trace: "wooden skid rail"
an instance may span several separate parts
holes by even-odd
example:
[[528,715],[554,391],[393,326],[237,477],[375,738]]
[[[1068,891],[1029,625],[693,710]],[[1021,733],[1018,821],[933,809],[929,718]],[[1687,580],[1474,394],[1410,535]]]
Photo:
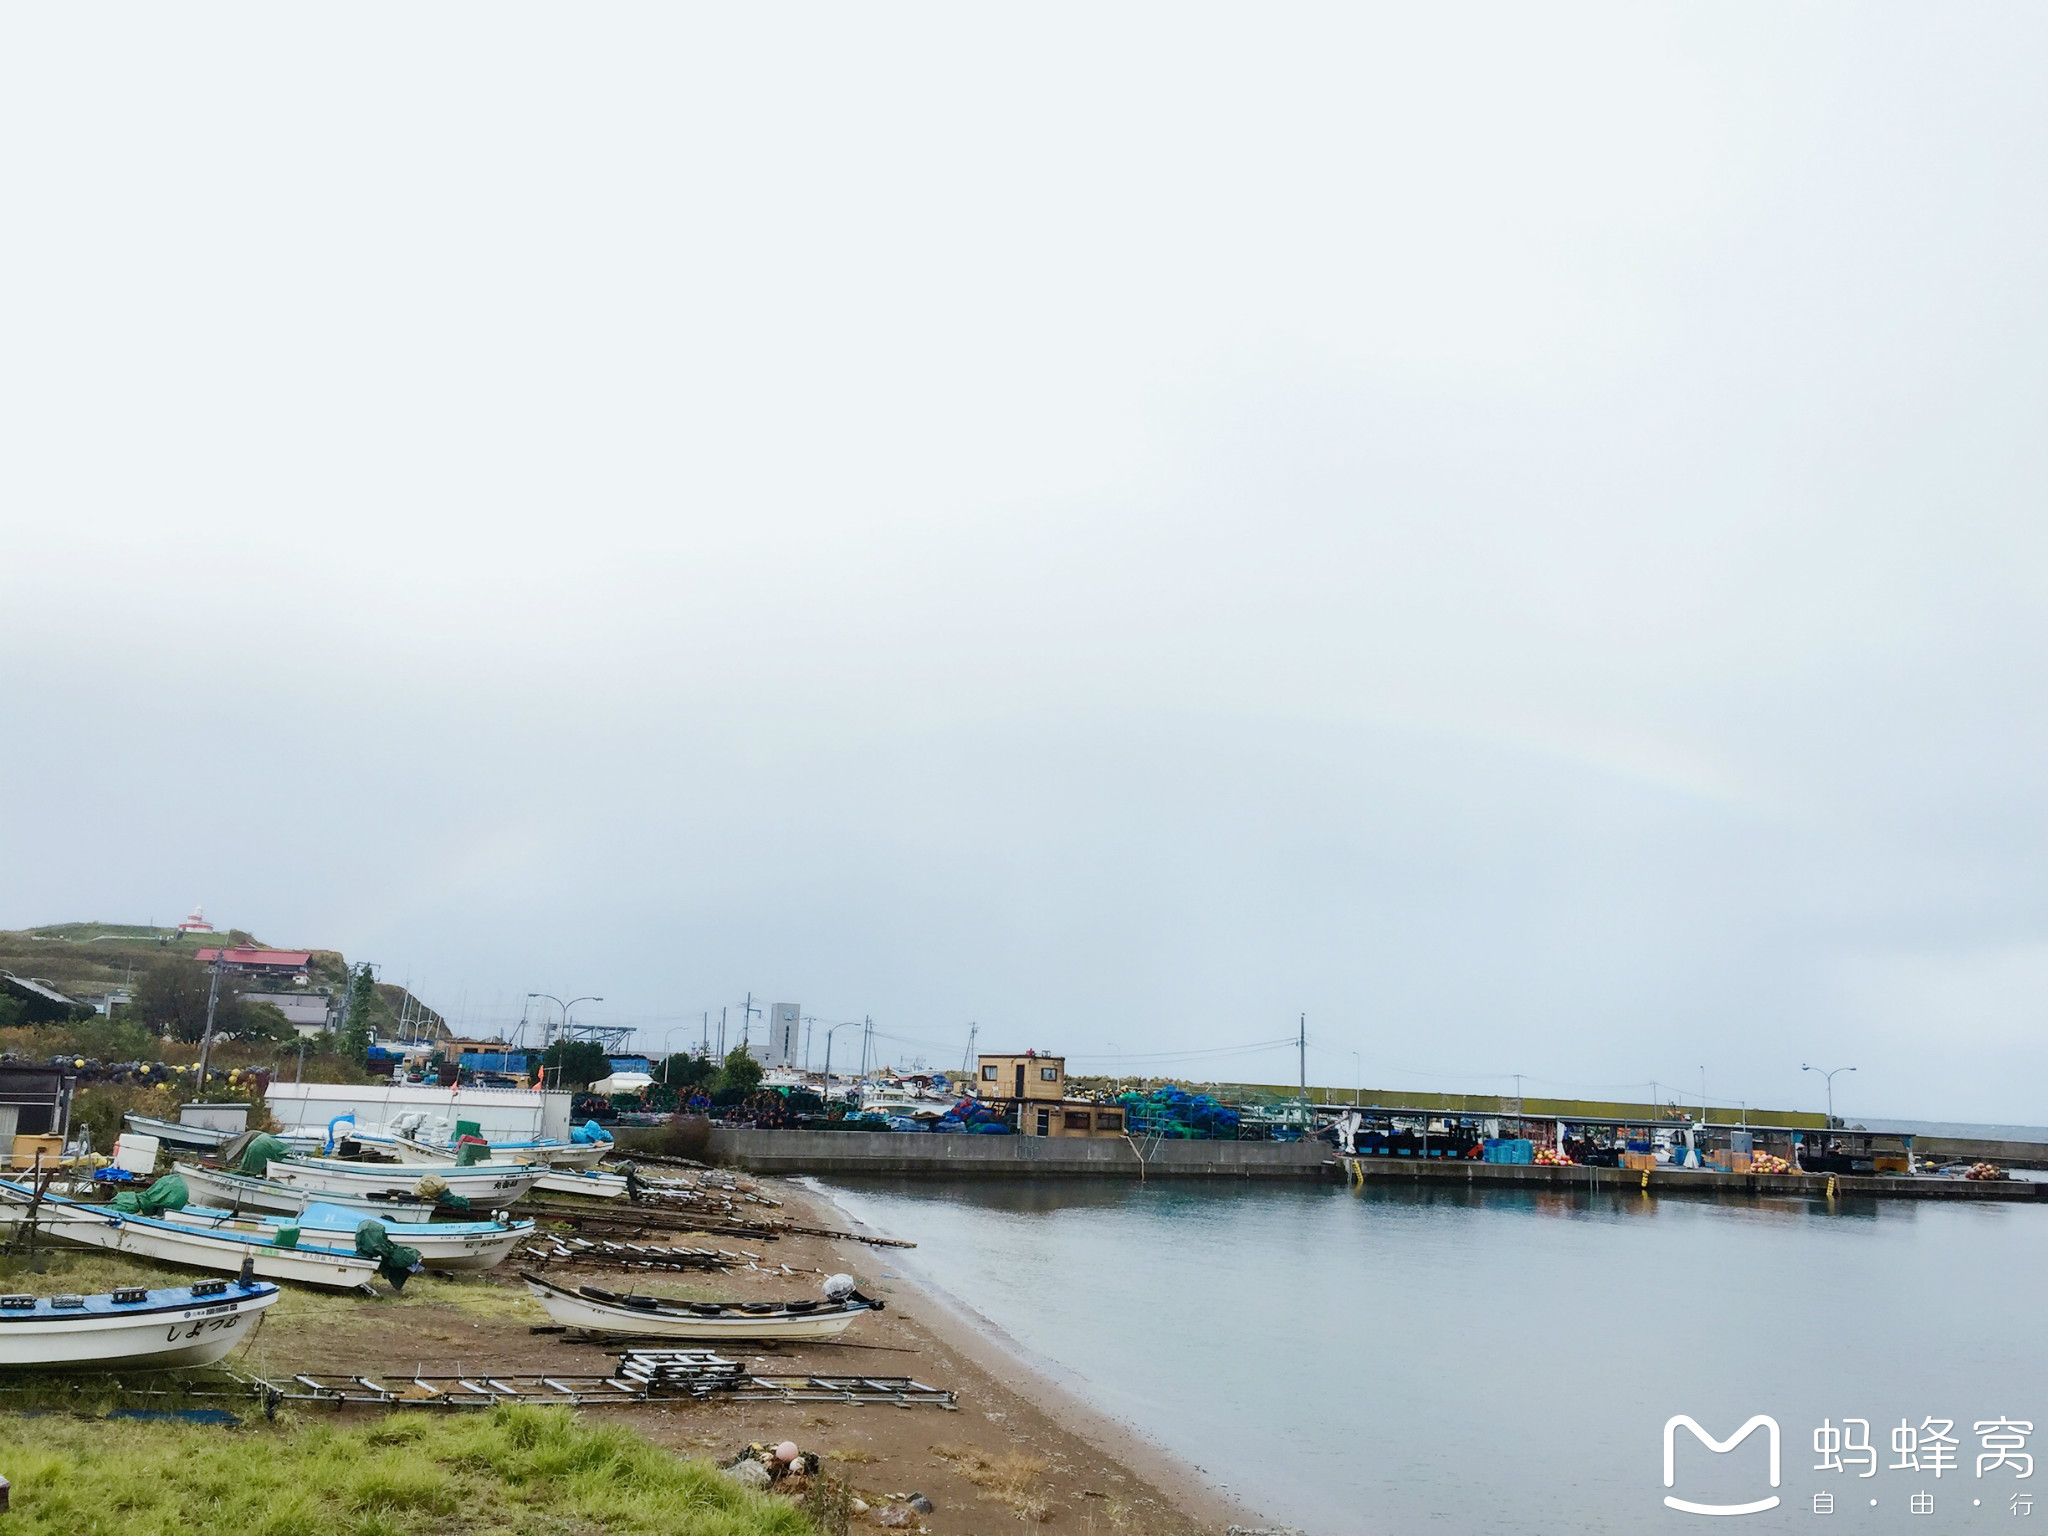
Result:
[[549,1237],[533,1240],[520,1250],[517,1256],[539,1268],[578,1263],[608,1265],[612,1267],[723,1270],[758,1261],[760,1254],[711,1248],[645,1244],[599,1239]]

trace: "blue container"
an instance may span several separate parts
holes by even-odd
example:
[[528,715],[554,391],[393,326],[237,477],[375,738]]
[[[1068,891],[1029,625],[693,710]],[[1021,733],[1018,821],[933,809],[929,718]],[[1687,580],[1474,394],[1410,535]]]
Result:
[[1504,1164],[1533,1164],[1533,1144],[1529,1139],[1513,1138],[1488,1139],[1484,1144],[1484,1160],[1489,1163]]

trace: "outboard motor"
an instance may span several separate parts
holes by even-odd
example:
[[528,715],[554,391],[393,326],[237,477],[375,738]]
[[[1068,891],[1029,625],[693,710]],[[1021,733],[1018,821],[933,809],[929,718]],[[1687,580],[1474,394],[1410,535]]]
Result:
[[828,1300],[841,1305],[859,1304],[876,1311],[885,1310],[885,1303],[878,1299],[869,1297],[860,1292],[851,1276],[842,1273],[830,1276],[823,1283],[823,1290]]

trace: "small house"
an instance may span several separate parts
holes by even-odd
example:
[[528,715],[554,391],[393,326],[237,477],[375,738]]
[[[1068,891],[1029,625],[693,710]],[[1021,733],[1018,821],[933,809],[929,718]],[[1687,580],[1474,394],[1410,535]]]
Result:
[[980,1055],[975,1090],[978,1099],[1008,1101],[1010,1122],[1021,1135],[1122,1137],[1126,1131],[1122,1106],[1072,1098],[1068,1094],[1063,1057],[1028,1051],[1018,1055]]

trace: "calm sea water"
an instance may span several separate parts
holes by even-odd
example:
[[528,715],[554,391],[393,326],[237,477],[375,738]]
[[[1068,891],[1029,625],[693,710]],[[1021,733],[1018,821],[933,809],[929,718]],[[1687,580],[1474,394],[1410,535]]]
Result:
[[[2042,1289],[2048,1278],[2048,1210],[2005,1205],[1711,1200],[1544,1192],[1061,1183],[1031,1185],[833,1182],[827,1190],[859,1219],[920,1246],[886,1263],[946,1289],[1058,1367],[1092,1400],[1193,1462],[1265,1513],[1314,1533],[1744,1531],[2048,1531],[2048,1475],[2022,1479],[2016,1459],[1976,1470],[2000,1417],[2048,1430]],[[1674,1432],[1674,1487],[1663,1485],[1663,1427],[1683,1413],[1723,1442],[1756,1413],[1781,1426],[1781,1483],[1769,1486],[1767,1428],[1717,1455],[1682,1428]],[[1815,1431],[1867,1420],[1877,1469],[1816,1467]],[[1666,1495],[1701,1503],[1782,1502],[1764,1513],[1717,1519],[1668,1509]],[[1914,1431],[1911,1456],[1893,1447],[1901,1423]],[[2013,1500],[2039,1485],[2040,1507]]]

